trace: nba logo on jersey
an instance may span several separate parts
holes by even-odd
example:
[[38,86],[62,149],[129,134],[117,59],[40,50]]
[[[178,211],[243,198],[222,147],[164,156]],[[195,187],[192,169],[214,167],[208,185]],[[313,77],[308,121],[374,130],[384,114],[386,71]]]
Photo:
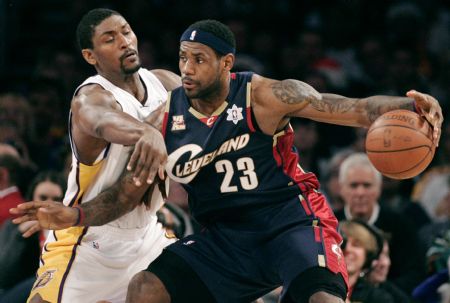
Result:
[[227,115],[228,113],[227,120],[227,121],[231,121],[235,124],[239,123],[237,122],[243,119],[242,110],[243,110],[242,107],[237,107],[234,103],[232,107],[232,108],[227,110]]
[[190,39],[191,41],[195,39],[196,34],[196,30],[195,30],[191,32]]
[[185,130],[186,128],[184,121],[184,119],[183,115],[174,115],[172,121],[172,126],[171,130],[174,131]]

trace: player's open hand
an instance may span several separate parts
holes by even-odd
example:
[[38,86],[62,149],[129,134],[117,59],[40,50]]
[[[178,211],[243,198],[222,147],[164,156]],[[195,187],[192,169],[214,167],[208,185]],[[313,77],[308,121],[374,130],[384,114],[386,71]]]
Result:
[[41,228],[38,221],[25,221],[27,222],[20,223],[18,227],[18,229],[22,235],[23,237],[27,238],[34,234],[35,233],[41,230]]
[[[19,216],[11,221],[16,224],[18,224],[29,221],[36,221],[39,223],[39,227],[43,229],[56,230],[64,229],[75,225],[78,218],[78,210],[67,206],[59,202],[52,202],[48,201],[44,202],[36,201],[32,201],[19,204],[16,208],[11,208],[9,213]],[[23,234],[25,236],[29,236],[36,231],[30,231]]]
[[407,92],[407,96],[414,99],[416,103],[416,106],[421,115],[433,126],[433,142],[435,146],[438,146],[441,134],[441,128],[443,121],[443,116],[441,107],[438,102],[435,98],[427,94],[422,93],[412,90]]
[[148,184],[152,184],[157,173],[161,179],[164,179],[164,170],[167,160],[167,153],[163,137],[161,133],[156,128],[149,126],[146,132],[139,140],[136,144],[126,169],[130,170],[128,171],[134,170],[134,181],[136,186],[140,186],[145,182]]

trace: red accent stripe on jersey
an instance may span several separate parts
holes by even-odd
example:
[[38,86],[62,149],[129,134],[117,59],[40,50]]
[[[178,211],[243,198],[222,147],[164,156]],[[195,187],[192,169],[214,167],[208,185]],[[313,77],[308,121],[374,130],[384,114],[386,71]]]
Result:
[[321,233],[320,227],[318,226],[313,226],[315,239],[316,242],[322,242]]
[[274,157],[278,165],[279,166],[283,165],[283,172],[288,176],[292,178],[297,184],[300,188],[303,193],[312,189],[316,189],[320,186],[317,177],[312,173],[306,173],[301,170],[298,166],[298,155],[293,149],[293,145],[294,135],[293,131],[290,127],[286,129],[285,134],[277,138],[277,142],[274,148]]
[[300,201],[302,206],[305,211],[305,212],[309,217],[312,213],[309,206],[307,202],[304,198],[300,198]]
[[236,73],[231,73],[230,76],[232,80],[235,80],[236,78]]
[[162,126],[162,134],[164,138],[165,138],[167,126],[168,118],[168,112],[165,112],[164,115]]
[[246,108],[246,118],[248,126],[251,132],[255,132],[255,129],[253,124],[252,117],[251,107],[250,106]]

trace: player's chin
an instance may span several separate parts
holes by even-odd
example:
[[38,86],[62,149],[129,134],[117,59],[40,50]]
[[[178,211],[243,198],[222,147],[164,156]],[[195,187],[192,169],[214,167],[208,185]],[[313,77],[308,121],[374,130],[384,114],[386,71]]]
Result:
[[141,66],[140,62],[134,62],[136,63],[123,65],[121,67],[123,73],[126,74],[132,74],[138,71],[141,67]]
[[192,99],[193,98],[198,98],[199,96],[198,92],[197,90],[184,87],[183,88],[187,97]]

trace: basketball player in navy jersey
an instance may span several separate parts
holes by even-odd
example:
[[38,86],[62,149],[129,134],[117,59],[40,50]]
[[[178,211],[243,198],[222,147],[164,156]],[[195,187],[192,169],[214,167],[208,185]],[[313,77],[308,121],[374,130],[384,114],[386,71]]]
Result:
[[[188,193],[190,209],[193,215],[204,227],[202,232],[183,239],[167,247],[159,257],[144,271],[135,275],[128,288],[127,302],[250,302],[278,286],[283,285],[282,302],[319,302],[323,303],[344,302],[347,294],[347,275],[340,245],[342,239],[337,232],[337,220],[318,188],[318,181],[313,173],[305,172],[298,165],[298,156],[292,144],[293,134],[289,124],[290,117],[302,117],[324,122],[350,126],[367,127],[380,115],[390,110],[401,109],[417,110],[434,126],[434,144],[439,142],[442,113],[438,102],[431,96],[413,91],[408,92],[408,97],[375,96],[362,99],[356,99],[330,94],[320,94],[307,84],[297,80],[276,81],[249,72],[231,73],[234,61],[235,45],[234,35],[224,24],[211,20],[205,20],[192,24],[181,36],[179,64],[183,85],[170,93],[165,108],[160,107],[160,114],[164,117],[161,127],[169,155],[166,171],[173,180],[182,184]],[[70,221],[77,222],[77,214],[72,212]],[[47,223],[55,223],[46,217]]]
[[443,118],[439,104],[433,97],[412,91],[405,97],[376,96],[363,99],[353,99],[331,94],[320,94],[307,84],[297,80],[275,81],[250,72],[230,73],[234,63],[235,43],[233,33],[222,23],[212,20],[205,20],[192,24],[182,35],[180,41],[179,64],[183,85],[172,92],[166,105],[162,130],[169,156],[166,170],[170,178],[184,185],[188,194],[191,213],[205,227],[201,233],[189,236],[167,247],[148,269],[136,275],[130,283],[126,302],[249,302],[280,285],[284,288],[282,302],[345,302],[348,287],[345,263],[340,246],[342,239],[337,232],[337,221],[323,196],[318,190],[318,180],[313,173],[303,171],[298,164],[298,156],[293,147],[293,134],[288,118],[297,117],[350,126],[368,127],[382,113],[396,109],[420,110],[434,127],[434,143],[438,142]]

